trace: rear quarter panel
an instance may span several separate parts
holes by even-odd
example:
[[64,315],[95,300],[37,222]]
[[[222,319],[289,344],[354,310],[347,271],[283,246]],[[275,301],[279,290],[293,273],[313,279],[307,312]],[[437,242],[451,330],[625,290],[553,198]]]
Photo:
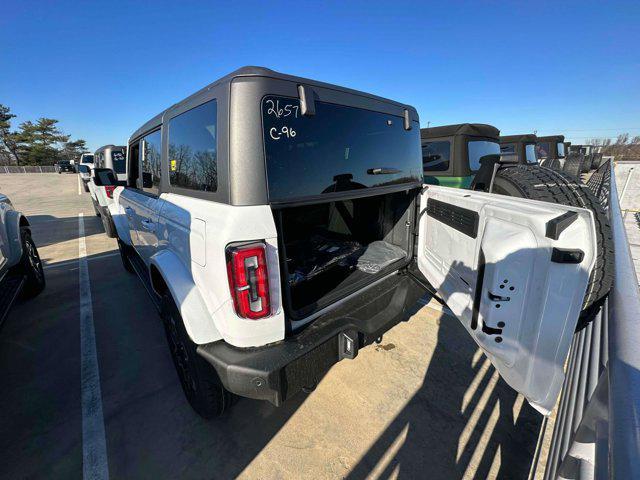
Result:
[[[260,346],[283,339],[285,320],[282,306],[276,229],[271,209],[268,205],[245,206],[235,206],[173,194],[164,194],[160,197],[165,200],[158,223],[158,250],[171,249],[191,273],[195,286],[199,291],[216,328],[226,342],[239,347]],[[230,243],[263,240],[267,245],[267,256],[272,316],[259,320],[240,319],[235,313],[228,283],[225,250]],[[172,280],[165,278],[168,283]]]

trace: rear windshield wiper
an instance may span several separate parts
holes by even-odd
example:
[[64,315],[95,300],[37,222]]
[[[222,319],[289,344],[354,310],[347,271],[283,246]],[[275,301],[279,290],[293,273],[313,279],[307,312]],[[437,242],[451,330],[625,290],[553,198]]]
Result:
[[372,168],[367,170],[367,174],[372,175],[377,175],[394,174],[401,173],[401,170],[393,168],[387,168],[381,167],[383,168]]

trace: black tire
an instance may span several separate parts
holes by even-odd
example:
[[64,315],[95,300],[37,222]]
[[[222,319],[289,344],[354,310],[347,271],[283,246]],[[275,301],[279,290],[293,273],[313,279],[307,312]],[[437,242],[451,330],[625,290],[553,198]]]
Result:
[[554,170],[561,170],[562,167],[560,162],[559,159],[553,159],[547,158],[549,159],[544,159],[540,164],[541,166]]
[[579,179],[582,172],[585,159],[583,155],[573,155],[566,158],[564,164],[562,171],[570,175],[576,179]]
[[186,397],[193,409],[201,416],[206,419],[211,419],[219,416],[233,404],[233,395],[224,388],[214,368],[201,357],[196,351],[196,345],[192,342],[187,333],[180,313],[173,300],[169,295],[164,295],[162,306],[162,318],[171,355],[182,387]]
[[581,173],[587,173],[593,168],[594,156],[591,154],[587,155],[585,155],[584,160],[582,167]]
[[111,215],[107,212],[106,215],[102,216],[102,220],[103,226],[105,230],[106,235],[110,238],[117,238],[117,231],[113,222]]
[[493,192],[506,195],[537,200],[590,209],[594,214],[597,237],[597,258],[589,282],[583,305],[583,309],[577,329],[581,328],[591,321],[601,306],[612,285],[614,272],[614,255],[611,228],[608,218],[600,202],[587,186],[565,173],[538,166],[519,165],[500,169],[496,175]]
[[127,272],[132,273],[136,273],[130,259],[129,255],[131,254],[130,251],[131,248],[119,239],[118,240],[118,246],[123,266]]
[[101,214],[99,210],[96,205],[95,200],[94,202],[92,198],[92,203],[94,211],[97,217],[101,217]]
[[20,267],[26,278],[21,294],[22,298],[26,299],[34,297],[40,293],[44,289],[46,284],[42,262],[40,258],[35,244],[28,229],[23,227],[21,229],[22,255],[20,262]]
[[84,187],[84,191],[87,192],[89,192],[89,188],[87,183],[83,182]]

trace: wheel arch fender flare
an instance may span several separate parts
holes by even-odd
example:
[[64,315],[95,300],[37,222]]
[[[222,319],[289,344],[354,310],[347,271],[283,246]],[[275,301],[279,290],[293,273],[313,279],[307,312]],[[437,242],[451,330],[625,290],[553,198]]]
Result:
[[130,236],[128,221],[125,214],[122,211],[122,209],[116,202],[109,204],[108,208],[111,218],[116,229],[117,235],[119,239],[127,245],[132,246],[132,242]]
[[192,341],[197,344],[202,344],[214,342],[223,338],[219,331],[216,327],[212,316],[209,312],[199,289],[195,283],[192,274],[184,265],[177,255],[169,250],[162,250],[151,257],[149,269],[150,281],[152,287],[157,294],[161,296],[168,292],[174,301],[182,317],[186,330]]
[[22,247],[21,228],[26,227],[30,227],[30,224],[26,217],[20,212],[13,210],[7,212],[5,219],[5,223],[7,231],[7,236],[9,244],[9,260],[8,264],[11,266],[17,264],[22,256]]

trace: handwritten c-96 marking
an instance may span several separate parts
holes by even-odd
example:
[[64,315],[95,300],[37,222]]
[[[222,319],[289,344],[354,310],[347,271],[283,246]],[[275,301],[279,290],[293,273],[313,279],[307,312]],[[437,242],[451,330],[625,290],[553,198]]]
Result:
[[270,128],[269,133],[270,137],[274,140],[278,140],[283,137],[290,138],[294,138],[298,133],[291,127],[284,126],[279,129],[275,127]]

